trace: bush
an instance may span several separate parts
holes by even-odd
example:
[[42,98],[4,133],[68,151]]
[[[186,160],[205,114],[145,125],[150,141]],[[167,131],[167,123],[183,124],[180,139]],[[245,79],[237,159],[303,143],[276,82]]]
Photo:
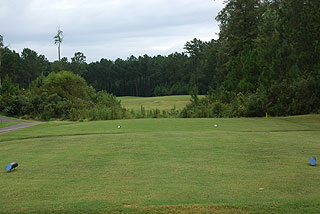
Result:
[[83,78],[70,72],[65,71],[57,73],[52,73],[46,78],[42,75],[32,83],[29,90],[22,90],[18,91],[17,95],[12,95],[6,94],[0,97],[0,109],[5,111],[8,115],[15,116],[24,116],[36,119],[48,120],[53,119],[86,120],[96,120],[119,119],[123,118],[125,114],[125,109],[121,107],[120,101],[117,100],[113,95],[103,91],[97,93],[92,87],[88,86]]
[[63,98],[72,99],[77,98],[82,99],[86,99],[87,97],[87,86],[88,88],[86,81],[81,77],[80,76],[68,71],[62,71],[58,73],[51,72],[49,75],[44,81],[43,84],[42,89],[46,91],[50,94],[56,93],[59,96]]

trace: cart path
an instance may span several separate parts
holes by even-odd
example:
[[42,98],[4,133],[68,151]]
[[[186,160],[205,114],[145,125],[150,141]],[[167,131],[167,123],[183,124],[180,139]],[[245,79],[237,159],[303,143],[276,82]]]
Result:
[[0,120],[4,123],[11,122],[17,122],[20,124],[17,124],[1,128],[0,129],[0,134],[3,133],[9,132],[25,128],[36,125],[42,124],[44,122],[33,122],[35,123],[26,122],[14,119],[12,119],[0,116]]

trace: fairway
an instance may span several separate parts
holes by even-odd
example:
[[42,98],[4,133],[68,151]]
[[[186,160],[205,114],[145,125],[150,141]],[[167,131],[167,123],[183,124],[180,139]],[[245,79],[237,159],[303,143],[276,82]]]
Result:
[[[309,165],[309,157],[316,156],[320,160],[320,115],[271,118],[193,119],[145,119],[84,122],[51,122],[0,135],[0,161],[1,165],[0,182],[0,213],[156,213],[209,213],[215,211],[219,213],[320,213],[320,163],[313,167]],[[9,173],[5,172],[5,165],[16,161],[19,165],[16,171]]]
[[[158,109],[161,110],[169,110],[175,107],[175,108],[180,110],[184,108],[190,101],[191,96],[189,95],[177,95],[173,96],[169,96],[147,97],[129,97],[131,96],[123,97],[117,97],[120,101],[121,99],[121,103],[126,109],[140,110],[142,105],[146,110]],[[202,95],[197,96],[200,98],[205,97]]]
[[17,122],[8,122],[4,123],[0,122],[0,128],[1,128],[13,125],[17,124]]

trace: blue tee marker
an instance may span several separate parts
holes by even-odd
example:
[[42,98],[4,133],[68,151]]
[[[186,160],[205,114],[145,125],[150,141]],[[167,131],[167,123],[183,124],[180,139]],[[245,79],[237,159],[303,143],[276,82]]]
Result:
[[316,157],[313,157],[313,155],[310,159],[310,164],[311,166],[315,166],[316,164]]
[[6,166],[6,171],[9,172],[18,166],[18,163],[14,162],[9,164]]

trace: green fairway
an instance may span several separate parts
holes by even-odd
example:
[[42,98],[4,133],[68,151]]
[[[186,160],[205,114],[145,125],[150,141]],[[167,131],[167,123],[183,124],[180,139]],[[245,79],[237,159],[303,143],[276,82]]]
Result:
[[[315,156],[320,160],[320,115],[307,115],[305,116],[270,118],[196,119],[149,119],[83,122],[50,122],[14,132],[0,134],[0,161],[2,169],[0,175],[0,213],[153,213],[209,213],[215,211],[219,213],[320,213],[320,164],[313,167],[309,165],[309,157]],[[10,173],[5,172],[5,165],[15,161],[19,164],[18,169]],[[121,129],[116,128],[121,124]]]
[[[149,97],[118,97],[119,100],[121,100],[121,104],[126,108],[128,109],[139,110],[141,109],[141,105],[147,110],[156,109],[156,108],[160,110],[169,110],[175,107],[180,110],[184,108],[186,104],[190,103],[190,95],[177,95],[175,96],[169,96]],[[203,97],[205,96],[200,95],[199,98]]]
[[0,122],[0,128],[1,128],[13,125],[18,124],[18,122],[10,122],[4,123]]

